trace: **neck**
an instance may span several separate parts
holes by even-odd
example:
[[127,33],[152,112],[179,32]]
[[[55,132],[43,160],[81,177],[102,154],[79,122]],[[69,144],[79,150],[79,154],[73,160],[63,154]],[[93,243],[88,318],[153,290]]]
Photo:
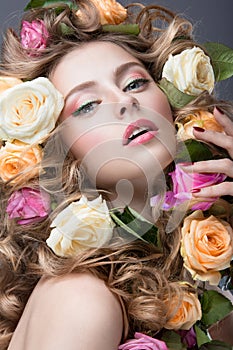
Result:
[[150,204],[150,198],[158,192],[158,188],[160,182],[158,178],[152,180],[151,182],[148,178],[143,181],[141,180],[143,179],[131,181],[125,179],[118,182],[114,190],[111,191],[109,198],[111,202],[111,206],[114,208],[123,208],[126,206],[128,206],[135,210],[146,219],[153,222],[152,211]]

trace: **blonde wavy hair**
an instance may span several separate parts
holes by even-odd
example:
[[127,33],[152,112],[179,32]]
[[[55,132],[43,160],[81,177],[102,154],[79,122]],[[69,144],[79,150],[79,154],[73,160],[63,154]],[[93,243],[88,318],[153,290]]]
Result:
[[[6,214],[6,205],[11,193],[24,186],[37,187],[40,179],[34,178],[29,182],[24,180],[13,186],[9,183],[0,182],[1,202],[0,268],[0,349],[6,349],[31,293],[41,276],[61,276],[68,273],[89,271],[103,280],[111,291],[118,297],[124,311],[125,321],[124,337],[132,335],[135,330],[146,332],[160,332],[169,317],[167,299],[177,294],[182,301],[182,289],[176,281],[181,280],[182,262],[179,255],[180,234],[178,229],[171,233],[164,233],[166,218],[160,218],[158,225],[163,247],[162,253],[152,244],[137,241],[121,245],[113,245],[107,248],[89,250],[74,257],[62,258],[55,255],[44,242],[49,237],[51,220],[70,202],[79,198],[83,179],[78,166],[78,161],[68,152],[62,171],[62,187],[65,197],[51,215],[42,222],[24,226],[17,225],[13,220],[9,220]],[[49,44],[39,56],[30,56],[25,48],[23,49],[18,36],[12,29],[8,30],[5,36],[2,51],[1,74],[12,76],[25,80],[30,80],[40,76],[48,77],[64,55],[87,42],[96,41],[110,41],[122,47],[144,64],[155,81],[160,80],[163,66],[170,53],[178,53],[189,47],[197,46],[192,37],[192,24],[186,20],[159,6],[128,5],[128,21],[130,23],[138,23],[141,32],[138,36],[126,34],[104,32],[100,24],[98,11],[90,1],[82,0],[78,4],[83,14],[82,20],[66,4],[59,14],[52,8],[34,9],[26,13],[22,20],[43,19],[49,34]],[[173,110],[175,117],[202,107],[202,109],[211,109],[217,104],[227,111],[230,107],[224,101],[218,102],[207,93],[203,93],[194,101],[181,110]],[[59,161],[54,160],[54,154],[61,154],[57,148],[56,152],[50,151],[43,166],[48,169],[61,167]],[[59,178],[55,176],[42,182],[45,188],[55,195]],[[73,30],[66,36],[61,30],[61,23],[64,23]]]

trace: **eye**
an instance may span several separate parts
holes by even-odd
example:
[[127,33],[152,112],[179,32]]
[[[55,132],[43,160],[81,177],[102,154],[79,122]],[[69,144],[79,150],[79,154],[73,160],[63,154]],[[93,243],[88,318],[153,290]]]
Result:
[[84,103],[76,110],[71,114],[76,117],[76,116],[80,116],[82,115],[91,113],[101,102],[100,100],[96,100],[92,101],[89,101]]
[[125,92],[134,90],[138,90],[142,87],[150,82],[150,80],[145,78],[136,78],[138,79],[133,79],[133,80],[129,82],[123,90]]

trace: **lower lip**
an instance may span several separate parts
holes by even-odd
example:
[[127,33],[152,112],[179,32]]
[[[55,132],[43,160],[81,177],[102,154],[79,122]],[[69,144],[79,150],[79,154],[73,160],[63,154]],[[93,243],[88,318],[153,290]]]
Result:
[[149,131],[137,137],[127,144],[127,146],[135,146],[137,145],[146,143],[153,139],[158,133],[158,131]]

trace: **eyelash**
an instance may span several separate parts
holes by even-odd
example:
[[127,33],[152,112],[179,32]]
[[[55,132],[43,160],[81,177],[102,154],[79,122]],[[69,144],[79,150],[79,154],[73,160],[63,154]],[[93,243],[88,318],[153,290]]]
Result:
[[[123,90],[123,92],[131,91],[132,90],[136,90],[143,86],[144,85],[150,82],[150,80],[145,78],[138,78],[136,79],[135,79],[131,81],[130,82],[130,83],[126,85],[126,86]],[[131,90],[127,90],[130,88],[130,85],[135,84],[137,83],[141,83],[142,84],[138,87],[131,88]]]
[[92,100],[94,101],[89,101],[84,103],[76,110],[71,114],[76,117],[77,116],[79,116],[83,114],[87,114],[94,110],[95,107],[101,103],[101,101],[99,100]]

